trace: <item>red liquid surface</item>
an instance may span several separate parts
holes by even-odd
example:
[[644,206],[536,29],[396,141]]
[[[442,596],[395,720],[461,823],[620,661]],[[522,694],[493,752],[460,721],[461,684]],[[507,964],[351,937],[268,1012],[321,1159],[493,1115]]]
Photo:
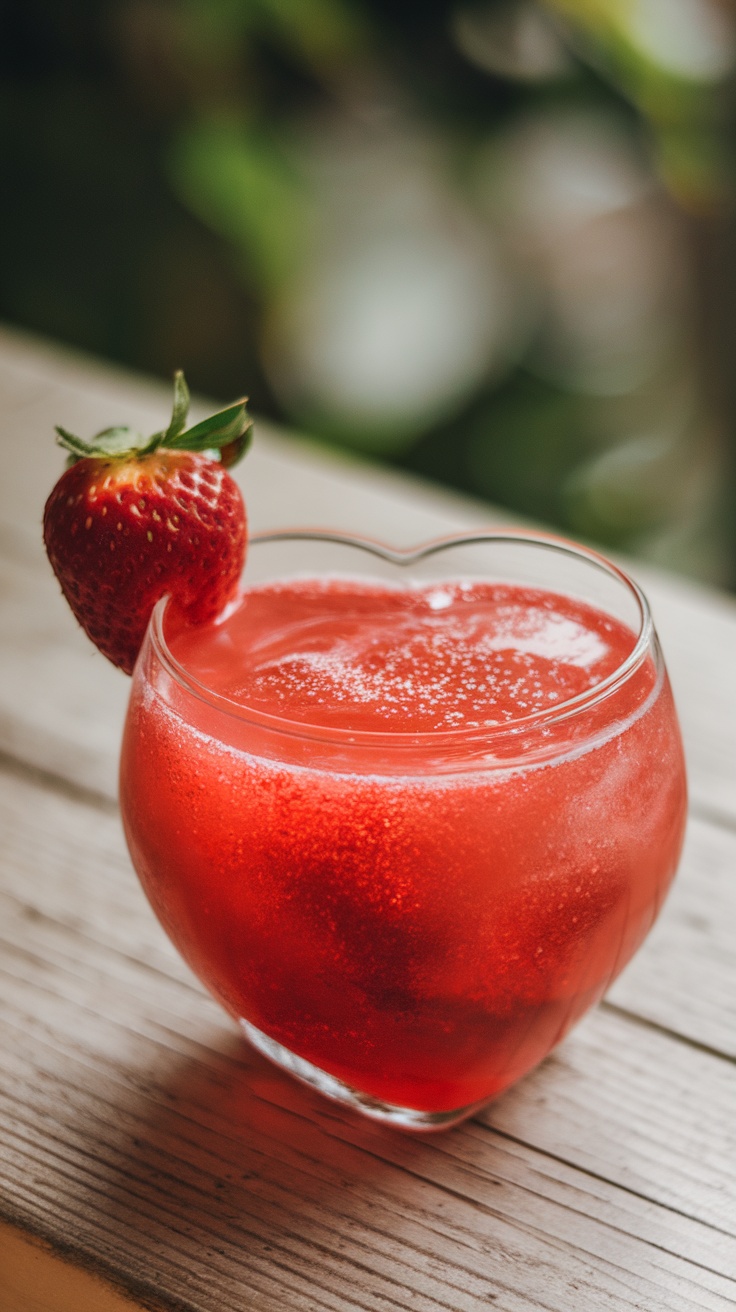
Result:
[[[636,641],[626,626],[579,601],[522,587],[453,583],[403,590],[336,579],[254,587],[220,624],[169,636],[172,653],[193,677],[246,710],[227,715],[164,674],[151,651],[136,674],[123,751],[121,794],[129,846],[147,894],[168,932],[199,976],[226,1007],[295,1053],[365,1094],[418,1111],[449,1111],[491,1097],[537,1063],[601,994],[647,933],[674,872],[682,840],[686,794],[681,749],[667,678],[648,657],[614,694],[577,716],[532,729],[519,738],[498,732],[597,687],[623,663]],[[364,733],[427,735],[400,747],[359,736]],[[448,748],[448,732],[474,730],[473,742]],[[283,732],[286,720],[304,732]]]

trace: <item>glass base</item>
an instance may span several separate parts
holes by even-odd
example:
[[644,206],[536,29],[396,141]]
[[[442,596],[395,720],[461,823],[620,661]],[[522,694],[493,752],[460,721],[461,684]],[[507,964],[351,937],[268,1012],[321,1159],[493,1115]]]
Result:
[[261,1031],[248,1021],[241,1018],[240,1024],[247,1040],[260,1053],[291,1076],[335,1102],[354,1110],[373,1120],[401,1130],[426,1133],[448,1129],[469,1117],[486,1105],[485,1100],[455,1110],[430,1112],[391,1104],[354,1089],[343,1081],[327,1073],[294,1053]]

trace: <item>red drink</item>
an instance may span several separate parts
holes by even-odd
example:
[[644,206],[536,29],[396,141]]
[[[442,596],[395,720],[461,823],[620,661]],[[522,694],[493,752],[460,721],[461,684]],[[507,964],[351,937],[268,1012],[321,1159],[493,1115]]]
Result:
[[219,624],[152,639],[136,674],[123,751],[122,803],[130,851],[156,913],[190,965],[262,1049],[322,1088],[403,1124],[442,1125],[495,1094],[537,1063],[603,992],[646,935],[674,873],[682,840],[685,804],[684,768],[671,695],[655,642],[587,601],[514,581],[499,584],[474,577],[401,587],[364,579],[295,579],[253,586]]

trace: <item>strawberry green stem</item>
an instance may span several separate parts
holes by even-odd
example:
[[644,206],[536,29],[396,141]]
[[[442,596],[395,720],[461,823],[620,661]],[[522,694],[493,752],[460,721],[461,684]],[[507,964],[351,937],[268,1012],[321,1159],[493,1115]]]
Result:
[[69,454],[69,464],[88,457],[128,458],[148,455],[161,448],[184,451],[216,451],[222,463],[229,467],[242,458],[251,443],[253,422],[246,409],[247,397],[212,415],[190,428],[186,429],[190,400],[190,396],[183,372],[179,370],[174,375],[174,399],[171,419],[167,429],[146,438],[131,428],[120,426],[103,430],[87,442],[59,426],[56,427],[57,441]]

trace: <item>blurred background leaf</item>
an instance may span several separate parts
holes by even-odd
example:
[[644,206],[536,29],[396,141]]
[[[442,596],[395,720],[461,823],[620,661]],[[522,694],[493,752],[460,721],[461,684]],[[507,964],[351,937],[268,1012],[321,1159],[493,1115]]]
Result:
[[286,0],[9,0],[0,17],[0,172],[4,197],[0,259],[0,311],[6,319],[161,375],[183,366],[194,388],[228,399],[247,390],[254,410],[357,453],[402,465],[560,528],[715,582],[736,582],[734,332],[736,300],[733,165],[736,16],[731,0]]

